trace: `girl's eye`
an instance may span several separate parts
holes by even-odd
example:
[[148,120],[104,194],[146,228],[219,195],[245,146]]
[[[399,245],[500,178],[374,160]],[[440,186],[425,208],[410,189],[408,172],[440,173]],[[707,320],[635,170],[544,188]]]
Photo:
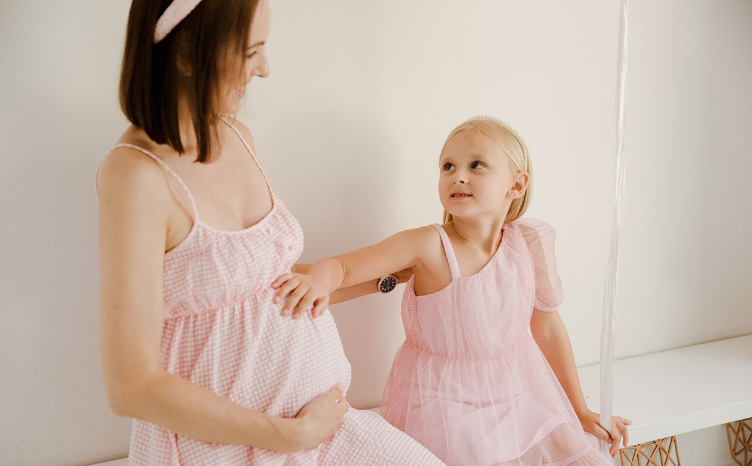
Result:
[[476,161],[471,164],[471,168],[475,169],[476,168],[481,168],[486,166],[481,162],[477,161]]
[[453,168],[453,164],[449,163],[445,163],[443,166],[444,171],[445,170],[449,170]]
[[250,54],[246,55],[246,58],[249,59],[253,57],[256,53],[255,51]]

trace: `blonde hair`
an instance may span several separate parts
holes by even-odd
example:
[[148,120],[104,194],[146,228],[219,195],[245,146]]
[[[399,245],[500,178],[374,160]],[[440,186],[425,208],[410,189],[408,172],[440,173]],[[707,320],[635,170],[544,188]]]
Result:
[[[529,183],[523,196],[513,200],[505,219],[505,223],[513,221],[521,217],[526,211],[530,202],[532,191],[532,166],[527,146],[522,138],[516,130],[504,122],[493,117],[487,116],[475,116],[462,123],[452,130],[446,140],[444,145],[453,137],[464,132],[475,129],[498,145],[517,169],[529,173]],[[453,222],[453,216],[444,210],[443,223]]]

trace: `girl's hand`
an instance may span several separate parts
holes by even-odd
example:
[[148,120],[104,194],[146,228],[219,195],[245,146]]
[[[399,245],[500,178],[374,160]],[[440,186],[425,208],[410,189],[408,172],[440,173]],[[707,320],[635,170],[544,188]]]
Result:
[[272,300],[275,304],[280,302],[287,297],[287,302],[282,309],[282,316],[288,316],[292,313],[293,319],[300,317],[304,312],[313,307],[312,312],[313,317],[315,318],[321,315],[327,307],[329,300],[329,293],[327,288],[322,284],[320,280],[314,276],[302,274],[289,273],[280,276],[272,283],[272,287],[279,290]]
[[587,410],[577,416],[582,426],[585,431],[610,444],[609,452],[612,458],[616,458],[616,453],[621,442],[625,448],[629,445],[628,438],[628,427],[633,421],[616,416],[612,416],[612,422],[613,428],[609,430],[601,426],[600,421],[600,414]]
[[338,386],[333,388],[315,398],[303,407],[295,418],[297,426],[292,435],[295,444],[301,450],[314,448],[330,438],[335,432],[349,409],[349,405],[342,391]]

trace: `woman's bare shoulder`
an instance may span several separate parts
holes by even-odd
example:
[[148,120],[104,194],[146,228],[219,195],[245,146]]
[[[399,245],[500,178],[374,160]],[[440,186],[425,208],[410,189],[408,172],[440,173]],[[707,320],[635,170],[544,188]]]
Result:
[[169,200],[170,196],[163,170],[155,160],[138,150],[130,147],[120,146],[113,149],[101,166],[97,183],[98,196],[101,204],[103,202],[115,203],[120,207],[124,207],[133,202],[142,204],[146,206]]

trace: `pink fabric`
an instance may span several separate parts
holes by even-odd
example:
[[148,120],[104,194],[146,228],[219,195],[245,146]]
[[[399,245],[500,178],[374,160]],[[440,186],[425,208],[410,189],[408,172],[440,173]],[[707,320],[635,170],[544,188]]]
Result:
[[533,219],[523,219],[506,224],[500,248],[484,268],[472,276],[462,277],[450,240],[441,225],[434,225],[441,237],[453,279],[445,289],[429,295],[415,296],[413,276],[407,283],[402,302],[402,315],[406,338],[396,355],[382,399],[382,413],[388,421],[420,442],[450,466],[521,465],[607,465],[611,464],[597,449],[597,439],[583,430],[566,395],[530,333],[530,322],[534,306],[542,311],[556,311],[564,298],[554,253],[554,230],[546,223]]
[[[188,188],[164,162],[146,150],[128,145],[155,160],[185,188],[194,209],[194,226],[184,241],[164,256],[164,302],[161,356],[165,369],[242,406],[274,416],[294,417],[304,405],[336,384],[341,384],[346,390],[350,383],[351,369],[344,353],[335,323],[329,310],[315,320],[309,314],[297,320],[280,316],[282,304],[272,304],[274,292],[270,285],[278,276],[289,271],[304,249],[303,233],[297,221],[269,188],[273,204],[271,211],[255,225],[240,231],[220,231],[200,221]],[[133,420],[129,465],[213,466],[256,465],[439,465],[443,464],[416,442],[387,423],[376,413],[351,409],[333,437],[318,448],[290,455],[244,446],[210,444],[175,434],[147,422]],[[258,162],[250,148],[243,139],[252,157]],[[242,140],[240,133],[226,121]]]

